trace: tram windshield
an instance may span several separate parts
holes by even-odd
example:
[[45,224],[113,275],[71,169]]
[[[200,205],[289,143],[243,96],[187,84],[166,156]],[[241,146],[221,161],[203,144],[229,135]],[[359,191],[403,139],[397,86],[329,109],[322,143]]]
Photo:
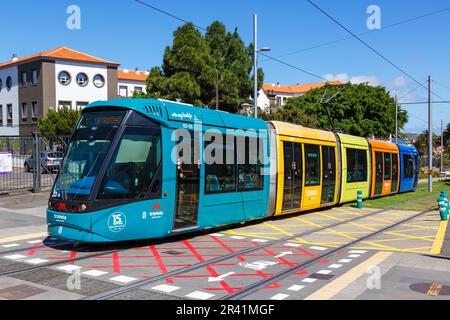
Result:
[[108,111],[106,112],[88,112],[83,115],[75,131],[71,141],[58,178],[54,186],[52,197],[67,199],[68,196],[73,199],[89,197],[90,193],[105,157],[111,144],[127,111]]

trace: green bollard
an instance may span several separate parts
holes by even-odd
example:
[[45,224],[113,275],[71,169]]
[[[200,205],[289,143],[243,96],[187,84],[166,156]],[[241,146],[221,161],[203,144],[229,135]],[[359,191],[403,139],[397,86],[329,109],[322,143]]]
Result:
[[450,214],[450,205],[449,200],[447,195],[447,191],[443,190],[445,191],[441,191],[441,197],[444,198],[445,203],[447,210],[447,214]]
[[363,193],[362,191],[358,191],[357,194],[357,207],[358,209],[362,209],[363,207]]
[[442,221],[448,221],[448,211],[445,202],[445,198],[439,196],[437,200],[439,205],[439,210],[440,216]]

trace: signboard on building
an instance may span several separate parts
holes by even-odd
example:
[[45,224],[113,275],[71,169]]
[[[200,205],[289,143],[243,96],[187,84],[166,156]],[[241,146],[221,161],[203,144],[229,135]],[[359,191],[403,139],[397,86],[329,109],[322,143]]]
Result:
[[9,174],[13,173],[13,160],[12,153],[7,151],[5,152],[0,152],[0,174]]

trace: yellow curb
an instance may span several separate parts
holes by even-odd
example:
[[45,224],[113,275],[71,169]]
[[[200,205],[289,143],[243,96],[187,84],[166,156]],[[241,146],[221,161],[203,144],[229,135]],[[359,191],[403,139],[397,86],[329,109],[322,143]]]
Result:
[[370,267],[375,266],[379,264],[389,257],[393,253],[389,252],[379,252],[374,255],[332,282],[310,295],[304,300],[328,300],[330,299],[340,292],[346,287],[363,275],[366,274]]
[[0,243],[4,243],[13,242],[17,241],[30,239],[42,237],[47,237],[49,233],[45,232],[41,232],[41,233],[28,234],[11,237],[4,238],[0,239]]

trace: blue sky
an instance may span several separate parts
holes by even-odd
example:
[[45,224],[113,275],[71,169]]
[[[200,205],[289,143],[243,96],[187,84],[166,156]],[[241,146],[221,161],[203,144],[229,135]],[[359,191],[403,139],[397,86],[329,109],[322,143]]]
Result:
[[[0,61],[9,60],[13,52],[23,56],[63,45],[107,59],[120,62],[123,68],[134,68],[147,69],[161,64],[164,47],[171,43],[173,31],[182,23],[139,4],[132,0],[95,0],[50,0],[46,1],[18,0],[13,5],[5,4],[0,12],[2,27],[0,46]],[[450,7],[448,0],[418,1],[359,0],[337,1],[314,0],[324,9],[355,33],[367,32],[368,5],[378,5],[381,10],[381,29],[361,37],[419,81],[425,84],[429,73],[434,79],[450,88],[450,75],[448,31],[450,27],[450,10],[425,18],[389,28],[383,27],[431,12]],[[269,1],[265,0],[232,0],[222,1],[200,0],[192,1],[170,0],[163,1],[143,0],[150,4],[205,27],[215,20],[223,21],[229,30],[236,27],[246,43],[252,42],[252,14],[257,13],[259,17],[259,46],[269,46],[272,50],[270,56],[278,56],[307,48],[348,36],[344,31],[304,0]],[[318,75],[337,79],[359,81],[367,80],[384,86],[401,96],[419,86],[371,52],[354,38],[327,46],[282,57],[282,60]],[[262,57],[260,63],[266,74],[266,82],[286,84],[316,82],[321,80]],[[427,105],[404,106],[410,113],[410,120],[404,132],[420,132],[426,129]],[[67,7],[74,4],[81,8],[81,30],[66,29]],[[435,105],[433,127],[440,131],[440,119],[450,123],[450,104]],[[420,88],[406,95],[403,101],[425,101],[427,96],[425,89]],[[435,82],[433,92],[450,101],[450,90]]]

